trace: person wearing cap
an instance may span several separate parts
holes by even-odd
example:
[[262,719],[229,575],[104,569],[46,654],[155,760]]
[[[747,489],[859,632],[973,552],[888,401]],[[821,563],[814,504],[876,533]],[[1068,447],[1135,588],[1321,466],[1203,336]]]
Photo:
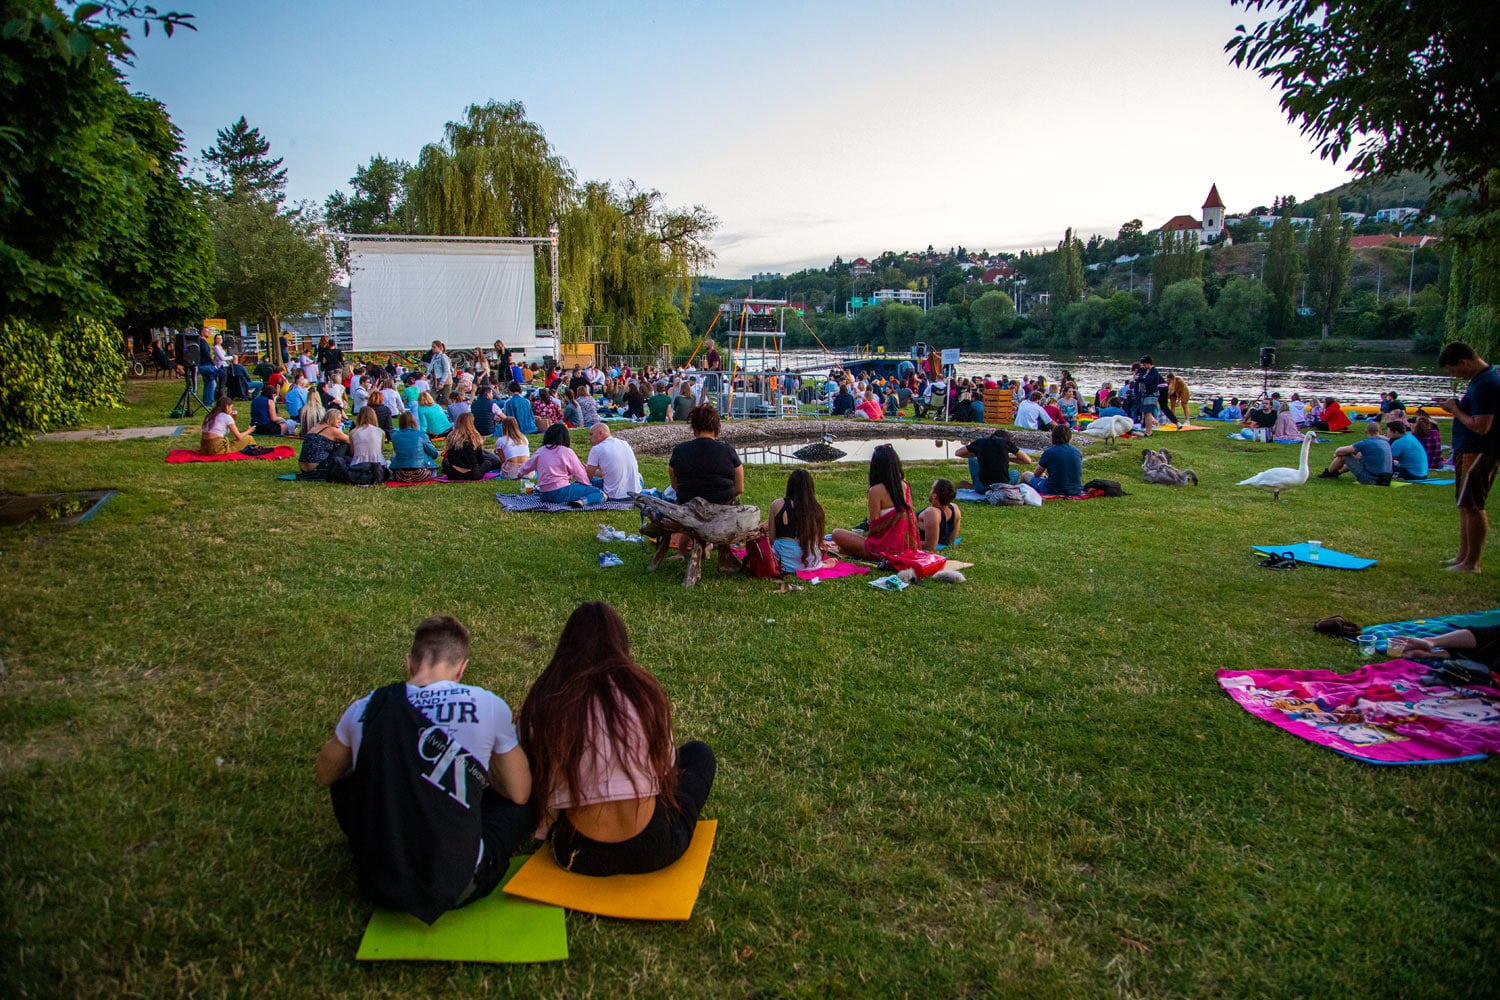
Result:
[[1153,358],[1149,355],[1144,355],[1139,360],[1140,368],[1136,376],[1136,395],[1140,421],[1147,437],[1153,433],[1158,413],[1158,401],[1159,393],[1164,383],[1161,373],[1155,367]]

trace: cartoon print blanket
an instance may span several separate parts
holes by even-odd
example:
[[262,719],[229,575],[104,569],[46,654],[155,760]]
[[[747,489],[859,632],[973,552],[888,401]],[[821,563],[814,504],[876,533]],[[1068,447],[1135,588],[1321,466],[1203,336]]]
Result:
[[1299,737],[1368,763],[1384,765],[1443,763],[1481,759],[1500,750],[1500,690],[1486,686],[1450,687],[1449,681],[1432,676],[1432,665],[1401,659],[1366,666],[1346,675],[1323,670],[1221,670],[1215,674],[1221,687],[1248,712]]

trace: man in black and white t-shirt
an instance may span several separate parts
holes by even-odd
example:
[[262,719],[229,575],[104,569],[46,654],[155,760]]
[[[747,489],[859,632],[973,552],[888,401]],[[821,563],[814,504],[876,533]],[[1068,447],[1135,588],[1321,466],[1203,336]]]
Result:
[[489,894],[503,877],[512,853],[529,830],[530,769],[506,702],[492,692],[462,682],[469,663],[469,634],[462,624],[448,616],[433,616],[419,624],[406,663],[407,681],[378,689],[349,705],[317,757],[316,780],[332,788],[335,814],[348,837],[362,885],[380,902],[412,912],[429,923],[442,913]]

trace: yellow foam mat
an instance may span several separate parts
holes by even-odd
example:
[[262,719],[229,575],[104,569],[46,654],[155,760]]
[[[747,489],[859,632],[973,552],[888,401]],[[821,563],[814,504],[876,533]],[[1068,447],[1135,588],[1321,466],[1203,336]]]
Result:
[[697,823],[691,843],[684,855],[667,868],[648,874],[595,877],[568,872],[558,866],[549,847],[538,850],[504,886],[504,893],[602,916],[641,920],[686,920],[690,918],[704,878],[716,833],[717,821],[709,820]]

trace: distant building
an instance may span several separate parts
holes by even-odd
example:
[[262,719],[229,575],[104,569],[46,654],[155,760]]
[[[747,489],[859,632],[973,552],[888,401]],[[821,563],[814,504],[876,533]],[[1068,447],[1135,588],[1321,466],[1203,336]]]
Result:
[[1360,250],[1384,247],[1396,247],[1404,249],[1425,248],[1438,242],[1438,238],[1430,235],[1414,235],[1396,236],[1387,234],[1382,235],[1354,236],[1350,238],[1350,247],[1354,250]]
[[1001,261],[983,271],[980,279],[983,284],[990,285],[997,285],[1004,281],[1010,280],[1014,275],[1014,268],[1009,262]]
[[1358,226],[1365,220],[1367,214],[1356,212],[1341,212],[1340,216],[1342,220],[1351,222],[1353,225]]
[[927,307],[927,293],[908,289],[880,289],[868,298],[857,296],[851,297],[846,306],[846,315],[851,317],[863,308],[891,303],[920,306],[924,311]]
[[871,274],[873,269],[869,261],[863,257],[859,257],[854,260],[851,265],[851,273],[856,277]]
[[1375,214],[1376,221],[1388,223],[1401,223],[1418,218],[1421,213],[1419,209],[1408,207],[1392,207],[1378,210]]
[[1230,238],[1224,227],[1224,205],[1215,184],[1211,185],[1210,191],[1201,209],[1201,218],[1185,215],[1174,216],[1156,231],[1161,234],[1192,233],[1196,236],[1200,245],[1221,238],[1228,242]]
[[781,272],[766,272],[752,275],[751,280],[755,282],[766,282],[782,280],[783,276]]

